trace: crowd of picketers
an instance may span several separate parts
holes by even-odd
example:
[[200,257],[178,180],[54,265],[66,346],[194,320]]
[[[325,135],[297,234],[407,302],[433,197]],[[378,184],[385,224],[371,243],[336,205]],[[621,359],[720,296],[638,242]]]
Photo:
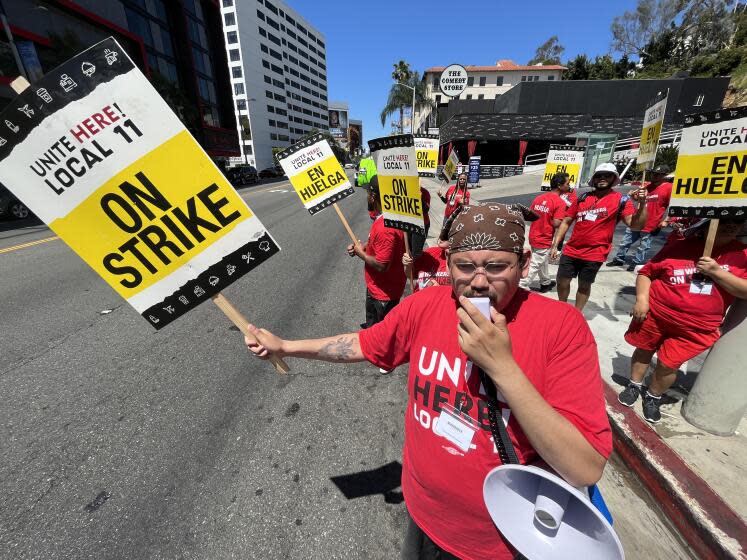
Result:
[[[568,173],[556,173],[551,180],[551,190],[536,197],[529,208],[538,218],[530,223],[527,241],[532,254],[528,273],[519,286],[545,293],[556,290],[559,301],[568,301],[572,279],[577,279],[574,306],[582,311],[590,296],[593,284],[601,267],[623,267],[636,274],[636,301],[625,340],[634,347],[629,383],[619,395],[619,401],[630,408],[642,397],[643,416],[651,423],[659,422],[661,397],[676,379],[677,372],[684,363],[711,347],[720,336],[720,325],[734,298],[747,298],[747,247],[739,238],[745,234],[745,219],[720,219],[711,257],[703,257],[708,220],[669,217],[667,212],[672,190],[671,169],[663,164],[647,170],[648,182],[621,188],[618,170],[612,163],[598,165],[590,181],[591,190],[580,195],[570,188]],[[375,176],[370,185],[369,212],[373,222],[367,244],[359,246],[358,253],[366,261],[365,272],[367,291],[365,326],[376,324],[398,303],[404,292],[407,277],[412,275],[414,292],[435,285],[449,285],[448,240],[442,236],[434,247],[424,248],[425,236],[409,234],[411,254],[403,253],[402,232],[385,227],[377,203],[378,182]],[[445,205],[444,222],[471,203],[466,174],[461,173],[454,184],[437,193]],[[653,238],[666,235],[664,247],[649,260]],[[626,226],[621,243],[613,250],[613,235],[619,221]],[[647,387],[642,384],[654,354],[658,359]],[[421,187],[426,217],[430,206],[430,193]],[[549,277],[549,262],[558,263],[555,279]],[[348,252],[354,256],[357,250],[351,245]],[[636,246],[631,259],[627,255]]]

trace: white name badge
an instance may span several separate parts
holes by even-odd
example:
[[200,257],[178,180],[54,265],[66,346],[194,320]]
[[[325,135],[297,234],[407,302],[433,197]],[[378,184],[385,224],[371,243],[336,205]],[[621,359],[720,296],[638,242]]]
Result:
[[700,280],[692,279],[689,292],[693,294],[706,295],[711,295],[712,291],[713,285],[712,281],[707,279],[705,280]]
[[434,432],[450,441],[458,447],[464,452],[469,451],[473,437],[478,428],[472,418],[459,412],[449,405],[441,405],[442,411],[437,420]]
[[595,213],[587,213],[585,216],[585,220],[593,222],[597,220],[597,214]]

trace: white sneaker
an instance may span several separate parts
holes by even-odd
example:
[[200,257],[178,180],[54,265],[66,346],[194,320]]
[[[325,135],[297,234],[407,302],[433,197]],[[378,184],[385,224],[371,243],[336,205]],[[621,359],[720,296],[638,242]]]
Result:
[[379,372],[382,374],[388,374],[392,372],[394,370],[388,370],[383,368],[379,368]]

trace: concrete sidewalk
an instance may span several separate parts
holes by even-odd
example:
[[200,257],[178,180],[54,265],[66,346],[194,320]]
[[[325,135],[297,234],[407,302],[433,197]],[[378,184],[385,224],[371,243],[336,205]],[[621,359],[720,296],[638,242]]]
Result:
[[[633,349],[624,340],[623,336],[630,322],[629,312],[635,301],[635,274],[620,268],[602,267],[584,313],[595,336],[599,350],[601,371],[606,384],[607,409],[615,437],[615,450],[642,481],[659,506],[699,558],[747,558],[747,486],[743,482],[747,465],[747,420],[743,420],[736,435],[729,437],[713,436],[687,423],[680,414],[681,399],[686,395],[670,390],[672,404],[662,406],[662,421],[654,427],[643,420],[639,401],[633,409],[618,404],[617,395],[629,377],[630,359]],[[485,180],[481,188],[472,191],[471,196],[475,200],[515,197],[523,199],[540,191],[541,174],[531,174],[502,179]],[[430,244],[434,243],[440,229],[444,205],[436,195],[438,182],[427,179],[421,183],[432,192]],[[702,366],[704,355],[687,363],[687,374],[680,377],[681,385],[692,386],[692,379]],[[615,237],[615,245],[619,242],[624,228],[619,225]],[[662,235],[651,249],[655,253],[664,241]],[[556,266],[551,265],[551,274],[555,276]],[[571,296],[575,294],[576,284],[574,280]],[[553,291],[547,296],[558,297]]]

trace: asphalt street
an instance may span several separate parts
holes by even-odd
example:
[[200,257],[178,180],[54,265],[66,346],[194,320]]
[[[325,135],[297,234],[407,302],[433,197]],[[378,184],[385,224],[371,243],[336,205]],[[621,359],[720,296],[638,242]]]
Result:
[[[368,364],[342,365],[290,360],[291,374],[281,375],[246,352],[241,335],[209,301],[161,331],[155,331],[68,248],[42,225],[4,223],[0,230],[0,396],[0,443],[2,450],[0,469],[0,558],[185,558],[320,558],[398,558],[405,516],[399,484],[406,380],[404,366],[387,376]],[[288,338],[313,337],[357,330],[365,315],[361,261],[346,256],[347,235],[332,209],[310,217],[286,181],[241,190],[242,195],[282,246],[282,252],[223,292],[253,322]],[[607,468],[605,492],[617,493],[630,512],[616,512],[621,539],[634,550],[640,537],[635,523],[654,525],[662,551],[680,549],[628,471],[614,459]],[[361,190],[340,204],[356,233],[365,240],[370,223]],[[628,558],[660,557],[651,546]]]

